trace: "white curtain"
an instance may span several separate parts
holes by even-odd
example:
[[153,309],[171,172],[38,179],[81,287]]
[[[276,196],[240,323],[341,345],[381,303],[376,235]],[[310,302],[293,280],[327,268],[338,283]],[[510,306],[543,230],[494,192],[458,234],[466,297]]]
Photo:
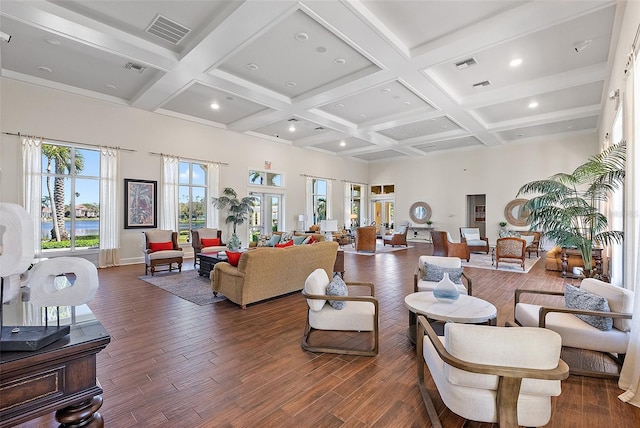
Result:
[[344,194],[343,215],[344,226],[346,230],[351,228],[350,210],[351,212],[351,183],[345,182],[344,185]]
[[305,177],[305,189],[306,211],[306,217],[305,230],[309,230],[313,217],[313,212],[314,208],[313,203],[313,177]]
[[208,190],[207,194],[208,200],[205,201],[207,208],[206,212],[207,212],[206,224],[207,228],[219,228],[219,210],[215,209],[211,203],[211,198],[219,196],[220,168],[219,163],[207,162],[207,178]]
[[117,186],[119,174],[119,150],[116,148],[100,147],[100,221],[99,238],[98,267],[103,268],[108,267],[117,266],[119,262],[119,242],[120,230],[118,220],[119,218],[117,210],[114,209],[118,204]]
[[326,219],[334,219],[334,218],[332,214],[332,182],[331,178],[326,180],[327,186],[327,192],[326,213]]
[[163,155],[163,166],[161,178],[161,187],[162,191],[161,210],[159,228],[165,230],[178,231],[178,208],[179,174],[179,158],[168,155]]
[[22,164],[24,181],[23,186],[23,207],[30,215],[33,223],[34,231],[34,249],[37,256],[41,254],[41,209],[42,205],[41,196],[42,179],[41,174],[41,149],[42,139],[33,137],[22,137]]
[[620,400],[640,407],[640,252],[637,247],[640,240],[640,178],[640,151],[637,146],[640,139],[640,71],[634,57],[630,59],[631,67],[628,73],[624,95],[625,109],[625,135],[628,145],[625,192],[626,190],[625,220],[625,266],[624,271],[625,287],[635,291],[635,301],[632,321],[630,342],[619,380],[619,387],[627,391],[619,396]]

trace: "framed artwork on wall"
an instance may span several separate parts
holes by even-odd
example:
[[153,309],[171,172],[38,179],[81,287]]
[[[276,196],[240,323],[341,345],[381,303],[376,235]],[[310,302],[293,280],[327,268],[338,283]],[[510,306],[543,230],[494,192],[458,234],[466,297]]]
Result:
[[133,179],[125,179],[125,222],[124,229],[147,228],[157,228],[157,181]]
[[477,222],[485,222],[486,216],[486,210],[485,212],[486,206],[484,205],[476,205],[474,208],[474,221]]

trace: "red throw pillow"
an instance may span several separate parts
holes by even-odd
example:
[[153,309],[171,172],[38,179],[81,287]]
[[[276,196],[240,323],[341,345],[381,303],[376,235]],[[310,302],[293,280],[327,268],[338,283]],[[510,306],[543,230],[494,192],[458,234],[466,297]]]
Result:
[[316,242],[315,238],[312,236],[310,236],[310,238],[308,242],[306,243],[308,244],[312,244]]
[[285,243],[279,244],[275,244],[275,247],[280,248],[282,248],[292,246],[294,245],[294,241],[292,240],[290,240]]
[[220,246],[221,242],[220,243],[220,238],[212,238],[206,239],[208,238],[205,238],[201,239],[202,246],[206,247],[215,246]]
[[151,250],[154,251],[169,250],[173,250],[173,243],[171,242],[150,242],[149,245]]
[[228,263],[232,265],[237,267],[239,262],[239,260],[242,254],[241,252],[237,252],[225,251],[227,258]]

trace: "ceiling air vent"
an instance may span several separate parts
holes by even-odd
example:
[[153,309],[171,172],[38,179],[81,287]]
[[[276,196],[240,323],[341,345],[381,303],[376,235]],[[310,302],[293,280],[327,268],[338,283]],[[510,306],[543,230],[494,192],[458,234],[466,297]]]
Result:
[[166,41],[176,45],[192,30],[168,18],[158,14],[154,19],[146,30],[149,33],[159,37]]
[[479,82],[472,85],[474,88],[478,88],[488,86],[491,84],[488,80],[484,80],[486,81]]
[[125,67],[123,68],[136,71],[139,73],[143,73],[143,72],[146,68],[144,66],[130,62],[129,62],[123,66]]
[[463,69],[473,65],[477,64],[477,62],[474,58],[471,58],[455,63],[455,65],[458,69]]

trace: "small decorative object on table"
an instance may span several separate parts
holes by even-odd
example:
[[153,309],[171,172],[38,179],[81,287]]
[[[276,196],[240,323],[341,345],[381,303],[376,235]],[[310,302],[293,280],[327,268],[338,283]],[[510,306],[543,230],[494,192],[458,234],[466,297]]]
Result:
[[443,275],[443,279],[438,283],[434,289],[433,293],[435,298],[441,303],[452,303],[459,299],[460,293],[455,283],[453,283],[449,277],[449,273],[445,272]]

